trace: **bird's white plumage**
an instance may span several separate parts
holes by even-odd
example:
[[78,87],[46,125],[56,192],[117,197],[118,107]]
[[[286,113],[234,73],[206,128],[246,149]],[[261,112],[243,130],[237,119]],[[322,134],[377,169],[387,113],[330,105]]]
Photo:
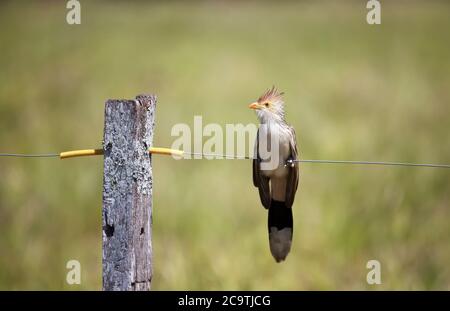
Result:
[[[289,168],[285,165],[286,161],[291,155],[291,151],[290,144],[291,134],[288,127],[280,122],[270,121],[261,125],[259,139],[265,139],[269,140],[274,137],[278,138],[274,141],[278,142],[277,146],[278,152],[277,156],[278,160],[277,166],[272,169],[261,169],[261,174],[271,179],[271,197],[276,200],[281,201],[285,201],[286,185],[286,178],[289,172]],[[266,161],[270,161],[275,159],[274,149],[272,146],[271,158]],[[263,148],[260,143],[260,148]]]

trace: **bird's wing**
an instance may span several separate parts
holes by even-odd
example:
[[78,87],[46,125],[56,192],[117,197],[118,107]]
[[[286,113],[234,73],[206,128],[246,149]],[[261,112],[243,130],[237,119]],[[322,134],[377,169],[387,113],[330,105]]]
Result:
[[[285,202],[286,206],[290,208],[293,204],[298,185],[299,179],[299,163],[294,161],[293,165],[288,165],[289,169],[289,173],[287,178]],[[290,126],[290,148],[291,154],[290,158],[293,160],[298,160],[298,152],[297,147],[296,136],[294,128]]]
[[258,129],[255,145],[253,164],[253,180],[254,186],[258,188],[261,201],[262,205],[267,209],[270,207],[271,201],[269,183],[269,178],[265,177],[261,172],[260,165],[260,159],[258,149],[259,151],[259,131]]

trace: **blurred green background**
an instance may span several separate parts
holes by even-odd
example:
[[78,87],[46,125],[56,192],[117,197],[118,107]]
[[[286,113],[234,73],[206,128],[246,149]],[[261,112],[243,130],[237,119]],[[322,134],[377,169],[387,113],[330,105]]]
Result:
[[[111,98],[132,98],[139,93],[152,92],[158,95],[155,146],[170,146],[174,139],[169,133],[175,123],[193,124],[193,115],[203,115],[203,123],[256,123],[256,117],[246,106],[273,83],[286,93],[287,119],[296,128],[302,159],[347,159],[449,163],[450,155],[449,133],[450,94],[450,4],[438,1],[382,1],[382,25],[376,26],[366,24],[366,1],[245,2],[231,1],[191,2],[156,2],[82,1],[82,25],[72,27],[66,23],[66,1],[12,1],[0,3],[0,152],[53,152],[102,146],[104,100]],[[301,168],[301,181],[294,208],[294,237],[292,250],[285,263],[276,264],[268,250],[267,215],[252,184],[250,161],[200,160],[175,161],[169,157],[154,156],[154,176],[154,289],[225,290],[450,289],[450,176],[448,170],[412,168],[372,167],[303,164]],[[102,159],[97,157],[67,160],[0,158],[0,289],[101,289],[101,243]],[[366,282],[366,262],[372,258],[381,262],[382,286],[369,286]],[[66,262],[72,258],[81,261],[82,285],[66,285]]]

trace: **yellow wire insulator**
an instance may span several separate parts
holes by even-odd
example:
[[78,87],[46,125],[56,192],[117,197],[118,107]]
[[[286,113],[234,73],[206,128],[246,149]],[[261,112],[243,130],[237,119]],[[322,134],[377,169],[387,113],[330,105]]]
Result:
[[155,147],[151,147],[149,150],[149,153],[154,154],[168,155],[179,156],[183,156],[184,152],[181,150],[166,148]]
[[[85,149],[83,150],[77,150],[61,152],[60,154],[60,158],[63,159],[69,158],[86,156],[103,155],[104,153],[105,152],[101,149]],[[153,147],[149,149],[149,153],[153,154],[168,155],[177,156],[182,157],[184,153],[183,151],[174,149],[166,148]]]
[[60,159],[63,159],[75,157],[88,156],[99,155],[103,155],[104,153],[102,149],[87,149],[83,150],[77,150],[62,152],[60,154]]

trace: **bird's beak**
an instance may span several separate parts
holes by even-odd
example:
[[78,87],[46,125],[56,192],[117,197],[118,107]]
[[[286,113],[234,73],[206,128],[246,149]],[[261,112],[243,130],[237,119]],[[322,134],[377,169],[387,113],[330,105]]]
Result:
[[261,109],[261,105],[257,102],[255,102],[251,104],[250,103],[249,108],[251,109],[258,110],[256,109]]

